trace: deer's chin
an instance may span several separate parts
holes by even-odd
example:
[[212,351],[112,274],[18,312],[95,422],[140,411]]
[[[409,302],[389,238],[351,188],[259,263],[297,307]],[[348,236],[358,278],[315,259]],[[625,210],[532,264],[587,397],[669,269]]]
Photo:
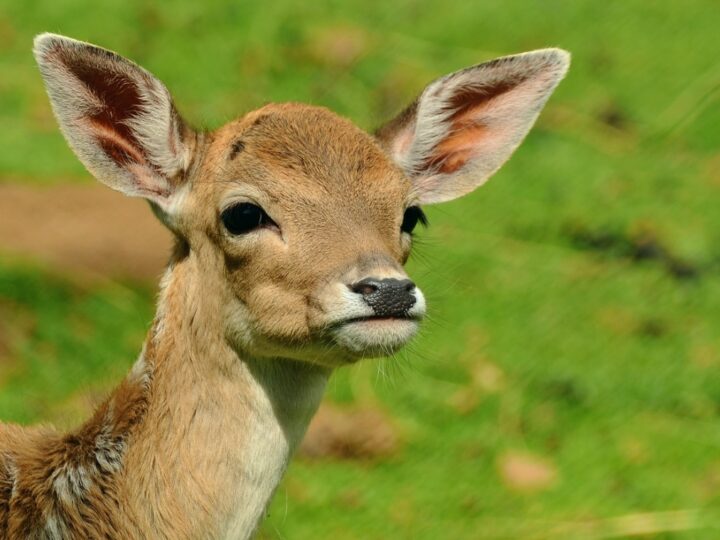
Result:
[[361,318],[352,319],[334,327],[331,332],[332,339],[338,346],[357,358],[373,358],[391,355],[403,347],[417,334],[421,320],[412,318]]

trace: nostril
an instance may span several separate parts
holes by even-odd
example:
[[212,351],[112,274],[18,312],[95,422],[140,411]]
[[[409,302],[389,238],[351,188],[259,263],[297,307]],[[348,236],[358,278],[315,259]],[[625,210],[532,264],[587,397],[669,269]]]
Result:
[[416,286],[412,280],[406,279],[401,282],[401,286],[403,287],[406,292],[412,292],[416,287]]
[[378,291],[380,285],[377,281],[367,278],[353,284],[349,285],[350,290],[354,292],[363,296],[368,296]]
[[361,285],[357,285],[353,287],[354,292],[366,296],[376,292],[378,288],[374,285],[370,284],[363,284]]

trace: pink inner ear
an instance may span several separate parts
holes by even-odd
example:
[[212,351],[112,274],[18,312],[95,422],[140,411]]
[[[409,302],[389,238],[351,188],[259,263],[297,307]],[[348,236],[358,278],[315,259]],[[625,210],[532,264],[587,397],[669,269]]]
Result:
[[142,99],[136,82],[127,75],[106,69],[102,69],[87,62],[69,55],[60,57],[65,65],[99,101],[100,107],[89,116],[88,120],[96,134],[98,143],[108,157],[122,167],[131,163],[148,164],[144,150],[126,122],[142,110]]
[[454,122],[450,134],[437,145],[431,157],[426,163],[425,168],[433,169],[438,172],[447,174],[455,172],[463,167],[473,156],[477,147],[481,144],[482,139],[487,136],[487,127],[481,124],[470,122],[465,122],[458,127]]
[[91,128],[97,135],[95,137],[105,154],[120,166],[126,166],[132,164],[139,164],[152,167],[147,161],[144,154],[136,147],[132,146],[128,140],[124,138],[114,130],[97,120],[94,116],[89,121]]
[[512,80],[503,80],[494,85],[477,87],[469,86],[457,90],[448,101],[448,109],[452,111],[449,117],[450,126],[447,135],[434,149],[433,153],[426,163],[426,167],[447,174],[455,172],[465,166],[491,134],[489,128],[483,121],[483,114],[495,99],[499,98],[518,86],[525,79],[517,78]]
[[494,99],[508,92],[516,87],[526,79],[520,77],[498,81],[494,85],[472,86],[467,86],[459,88],[455,91],[448,101],[448,109],[452,111],[451,119],[454,120],[470,119],[472,111]]

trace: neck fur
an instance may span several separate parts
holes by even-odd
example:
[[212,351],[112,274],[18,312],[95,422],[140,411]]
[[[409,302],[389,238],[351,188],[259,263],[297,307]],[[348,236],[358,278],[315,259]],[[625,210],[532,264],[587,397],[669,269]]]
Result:
[[291,360],[242,358],[226,341],[219,318],[221,310],[200,295],[199,287],[192,279],[195,274],[181,264],[167,272],[157,317],[143,352],[124,384],[142,383],[147,389],[147,409],[129,437],[120,474],[121,486],[126,492],[140,529],[144,532],[156,531],[169,537],[200,537],[212,530],[212,538],[248,538],[256,528],[295,450],[320,402],[329,373],[328,369]]

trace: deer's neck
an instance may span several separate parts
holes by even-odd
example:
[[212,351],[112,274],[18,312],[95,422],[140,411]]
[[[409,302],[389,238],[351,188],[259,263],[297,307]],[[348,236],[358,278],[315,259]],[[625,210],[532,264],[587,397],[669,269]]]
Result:
[[121,494],[129,503],[140,529],[172,537],[248,538],[256,527],[289,461],[321,399],[329,373],[326,369],[290,360],[242,358],[226,341],[221,322],[221,307],[201,295],[201,287],[193,282],[191,272],[180,267],[171,271],[163,292],[157,318],[143,354],[124,383],[131,386],[138,383],[146,388],[146,404],[143,416],[128,435],[119,474]]

